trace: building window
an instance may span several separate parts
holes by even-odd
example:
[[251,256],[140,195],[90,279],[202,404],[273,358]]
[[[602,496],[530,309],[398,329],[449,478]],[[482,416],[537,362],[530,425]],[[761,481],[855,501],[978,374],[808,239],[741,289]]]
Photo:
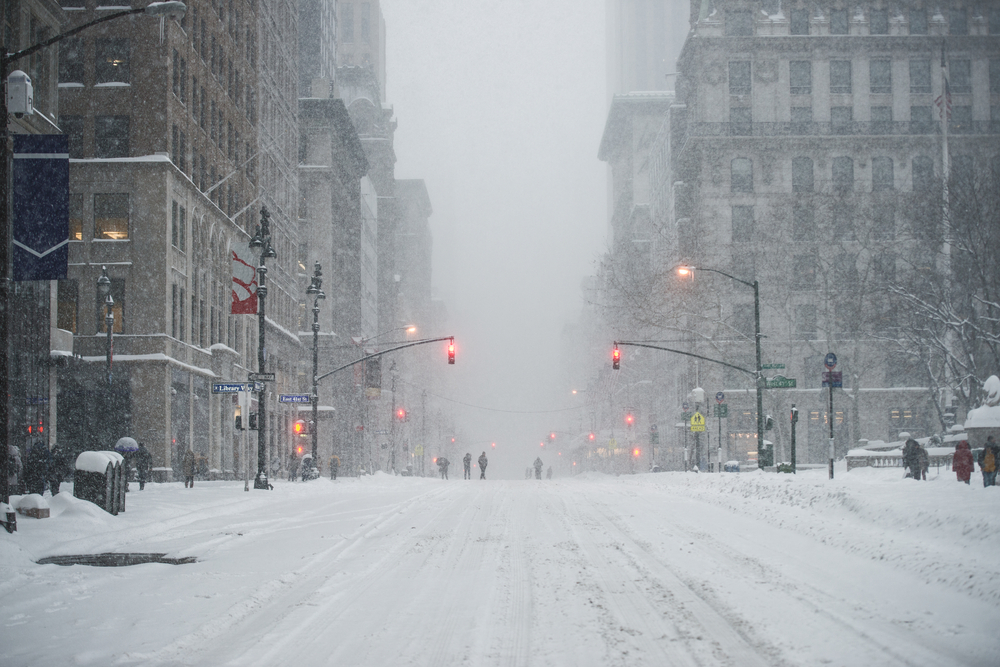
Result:
[[883,252],[874,256],[872,260],[872,272],[877,282],[881,284],[888,284],[895,281],[896,267],[896,259],[894,254],[890,252]]
[[798,193],[806,193],[814,191],[814,179],[813,162],[811,158],[805,157],[796,157],[792,159],[792,191]]
[[795,35],[809,35],[809,9],[794,9],[791,11],[790,24],[790,34]]
[[854,182],[854,170],[853,159],[849,157],[834,157],[832,163],[832,178],[834,191],[840,193],[852,191]]
[[815,339],[817,334],[817,309],[815,305],[801,305],[795,307],[795,338],[807,340]]
[[850,206],[842,203],[834,205],[831,211],[831,229],[832,235],[835,241],[851,241],[855,240],[855,229],[853,223],[853,213]]
[[178,204],[176,201],[172,201],[171,212],[171,242],[174,247],[179,247],[178,208]]
[[934,187],[935,179],[933,161],[929,156],[916,156],[912,162],[912,188],[914,192],[920,192],[925,193]]
[[736,158],[731,161],[731,188],[732,192],[753,192],[753,171],[752,160],[745,158]]
[[349,43],[354,41],[354,16],[353,5],[349,3],[343,3],[341,6],[340,18],[341,30],[341,38],[344,43]]
[[891,61],[887,59],[870,60],[870,92],[878,94],[881,93],[891,93]]
[[792,285],[793,289],[802,290],[816,289],[817,277],[817,271],[818,257],[816,251],[793,256],[792,269]]
[[833,94],[849,94],[852,92],[851,79],[851,62],[846,60],[834,60],[830,62],[830,92]]
[[886,157],[872,157],[872,188],[873,192],[894,190],[894,175],[893,162],[892,158]]
[[69,149],[69,156],[72,158],[83,158],[84,128],[85,117],[81,116],[63,115],[59,117],[59,124],[64,133],[67,137]]
[[729,91],[731,95],[743,95],[750,94],[752,86],[751,77],[751,65],[750,61],[729,61]]
[[178,322],[178,328],[176,337],[181,341],[185,341],[185,329],[186,297],[185,290],[182,286],[179,290],[178,306],[177,311],[179,313]]
[[972,155],[953,155],[951,165],[950,179],[952,184],[964,189],[969,192],[975,181],[974,161]]
[[1000,59],[991,59],[989,62],[989,89],[991,93],[1000,93]]
[[949,122],[949,130],[958,133],[972,131],[972,105],[957,105],[952,108],[951,116]]
[[835,106],[831,108],[831,124],[835,126],[846,126],[853,122],[853,107],[847,106]]
[[800,124],[805,123],[811,123],[813,119],[812,107],[791,107],[790,114],[790,119],[792,123]]
[[752,206],[732,206],[732,242],[748,242],[753,239],[754,225],[754,214]]
[[187,104],[187,70],[186,59],[182,58],[180,60],[180,82],[179,86],[180,90],[180,100],[183,104]]
[[129,238],[129,195],[125,193],[115,193],[111,194],[94,194],[95,238],[120,240]]
[[129,142],[130,116],[95,116],[95,158],[116,158],[129,156]]
[[176,124],[172,126],[171,145],[171,160],[175,165],[179,165],[179,129]]
[[748,135],[752,134],[752,112],[751,107],[745,106],[740,107],[731,107],[730,113],[731,133],[735,135]]
[[834,279],[837,287],[841,289],[848,288],[857,285],[859,278],[857,267],[857,258],[855,254],[846,252],[842,252],[836,256],[834,263]]
[[845,9],[831,10],[831,34],[836,35],[846,35],[849,33],[848,10]]
[[725,36],[753,36],[753,21],[751,11],[734,11],[727,11],[725,19]]
[[789,72],[790,76],[789,81],[790,89],[790,93],[794,95],[803,94],[811,94],[811,61],[790,61],[789,66]]
[[172,80],[172,92],[176,97],[180,97],[180,79],[179,52],[174,48],[173,53]]
[[854,334],[860,329],[861,317],[856,301],[848,294],[846,300],[835,303],[835,317],[836,333],[845,334]]
[[911,94],[925,94],[931,92],[931,73],[930,60],[926,59],[910,59],[909,64],[910,88]]
[[889,26],[888,11],[885,9],[872,9],[870,13],[870,34],[875,35],[887,35],[889,31]]
[[969,33],[967,18],[967,11],[963,8],[952,8],[949,12],[949,34],[954,35],[968,35]]
[[909,19],[910,23],[910,29],[909,31],[911,35],[928,35],[928,23],[926,9],[922,8],[915,8],[910,11]]
[[890,240],[895,238],[895,209],[891,202],[884,202],[876,204],[873,208],[873,216],[871,233],[872,239],[883,240]]
[[892,106],[874,106],[870,108],[871,121],[874,123],[890,123],[892,120]]
[[78,304],[79,296],[78,281],[70,279],[58,280],[57,313],[57,328],[78,334]]
[[60,42],[58,79],[59,83],[84,83],[84,63],[83,40],[79,38],[68,38]]
[[799,205],[793,206],[793,219],[792,236],[794,241],[814,241],[816,236],[814,210],[812,206]]
[[971,67],[971,61],[963,59],[949,59],[949,86],[952,93],[972,93]]
[[96,52],[95,73],[96,83],[126,83],[130,82],[129,71],[129,41],[125,39],[96,39]]
[[70,194],[68,202],[68,211],[69,233],[68,238],[71,240],[83,240],[83,194]]
[[[111,278],[110,295],[113,299],[114,303],[111,309],[114,316],[113,333],[121,333],[124,331],[124,324],[123,319],[125,299],[125,281],[122,279]],[[96,294],[97,316],[97,333],[106,333],[107,331],[105,318],[107,311],[105,300],[105,296],[97,292]]]
[[363,42],[369,42],[370,38],[370,3],[364,2],[360,4],[361,17],[360,18],[360,35]]

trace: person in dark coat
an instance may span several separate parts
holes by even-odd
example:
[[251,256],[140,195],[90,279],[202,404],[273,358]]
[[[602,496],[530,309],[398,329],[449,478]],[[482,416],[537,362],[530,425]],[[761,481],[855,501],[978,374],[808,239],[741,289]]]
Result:
[[299,466],[299,460],[294,449],[290,454],[288,462],[288,481],[295,481],[298,474]]
[[953,460],[952,467],[957,476],[957,480],[969,484],[974,467],[973,456],[968,442],[964,440],[957,444]]
[[987,442],[985,446],[978,456],[978,461],[983,477],[984,487],[994,486],[996,478],[998,467],[1000,467],[1000,448],[996,443],[992,435],[987,438]]
[[50,453],[46,444],[40,441],[36,441],[29,447],[27,458],[27,464],[25,468],[25,482],[27,494],[44,494],[45,483],[49,472],[49,463]]
[[443,457],[439,457],[437,460],[437,464],[441,475],[441,478],[447,480],[448,478],[447,473],[450,462],[447,458]]
[[902,450],[903,465],[910,471],[909,473],[912,478],[917,480],[921,479],[920,447],[915,439],[909,437],[906,441]]
[[145,483],[148,481],[151,471],[152,465],[152,458],[151,454],[144,444],[140,442],[135,453],[135,461],[137,474],[140,490],[144,490]]
[[61,446],[57,444],[52,448],[51,453],[48,480],[51,493],[53,496],[58,494],[60,490],[61,484],[67,473],[67,463],[65,454]]
[[480,479],[485,480],[485,471],[487,467],[488,463],[488,459],[486,456],[485,451],[483,451],[477,461],[481,472]]
[[926,481],[929,468],[929,455],[926,448],[918,444],[918,458],[920,474],[920,478]]
[[471,453],[467,452],[463,458],[464,474],[464,479],[471,479],[471,459],[472,461]]
[[11,444],[8,444],[8,467],[7,471],[9,495],[21,495],[20,485],[23,480],[24,469],[19,448]]
[[189,447],[184,454],[182,464],[183,473],[185,478],[185,488],[193,488],[196,459],[193,450]]
[[540,457],[536,457],[536,460],[534,461],[535,479],[541,480],[541,472],[544,465]]
[[329,461],[331,480],[336,480],[339,470],[340,460],[338,456],[332,455]]

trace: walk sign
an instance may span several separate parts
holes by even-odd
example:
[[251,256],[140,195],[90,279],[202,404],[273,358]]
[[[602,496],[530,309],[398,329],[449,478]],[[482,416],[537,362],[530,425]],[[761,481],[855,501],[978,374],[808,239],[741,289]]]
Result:
[[695,412],[690,419],[690,428],[691,432],[701,432],[705,431],[705,417],[699,412]]

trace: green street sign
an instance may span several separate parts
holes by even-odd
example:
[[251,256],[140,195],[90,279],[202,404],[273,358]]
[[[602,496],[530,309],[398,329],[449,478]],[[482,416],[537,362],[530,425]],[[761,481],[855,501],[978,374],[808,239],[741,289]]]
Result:
[[713,416],[720,418],[728,418],[728,404],[722,404],[714,406],[714,412]]
[[765,388],[769,389],[773,389],[796,388],[796,380],[791,378],[786,378],[780,375],[774,377],[769,379],[765,379]]
[[694,413],[685,411],[686,412],[682,412],[681,419],[686,422],[689,421]]
[[767,370],[785,370],[785,364],[775,363],[769,364],[763,364],[760,368]]

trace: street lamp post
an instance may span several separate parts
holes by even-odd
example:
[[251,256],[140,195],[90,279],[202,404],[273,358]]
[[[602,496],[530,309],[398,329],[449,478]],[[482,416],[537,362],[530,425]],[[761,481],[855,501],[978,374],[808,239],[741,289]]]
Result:
[[[12,64],[95,25],[127,16],[143,13],[150,16],[180,18],[186,13],[186,6],[182,1],[154,2],[146,6],[110,13],[16,52],[8,53],[6,44],[0,44],[0,121],[3,125],[0,137],[0,406],[2,410],[4,424],[0,428],[0,470],[7,470],[9,437],[10,391],[9,364],[10,312],[9,301],[11,290],[11,261],[12,231],[10,221],[10,168],[7,136],[8,112],[7,79]],[[0,474],[0,503],[7,503],[9,499],[9,488],[6,474]],[[8,530],[13,530],[15,517],[12,513],[4,523]]]
[[759,295],[759,285],[756,279],[751,283],[716,269],[688,266],[682,266],[678,268],[678,275],[684,276],[692,273],[697,270],[717,273],[753,289],[754,297],[754,333],[756,360],[755,373],[757,419],[758,467],[764,467],[763,455],[765,450],[764,443],[764,425],[762,393],[764,384],[761,353],[760,312]]
[[313,330],[313,378],[311,399],[312,405],[312,423],[311,427],[313,465],[318,468],[318,400],[318,336],[320,328],[319,321],[319,300],[325,299],[325,293],[321,290],[322,280],[321,265],[316,261],[314,269],[314,273],[306,294],[314,297],[312,330]]
[[106,351],[106,372],[109,388],[112,382],[113,344],[114,313],[113,310],[114,300],[111,294],[111,282],[107,274],[107,270],[106,266],[102,266],[102,274],[97,281],[97,288],[99,293],[105,297],[104,300],[106,311],[105,316],[106,336],[107,340]]
[[[265,321],[267,288],[266,284],[266,258],[276,258],[276,253],[271,244],[270,215],[266,207],[261,208],[261,222],[249,243],[251,249],[260,253],[260,264],[257,268],[258,284],[257,292],[258,300],[258,373],[265,373]],[[258,469],[254,484],[255,489],[270,489],[266,469],[267,405],[267,395],[266,388],[260,394],[258,401]]]

